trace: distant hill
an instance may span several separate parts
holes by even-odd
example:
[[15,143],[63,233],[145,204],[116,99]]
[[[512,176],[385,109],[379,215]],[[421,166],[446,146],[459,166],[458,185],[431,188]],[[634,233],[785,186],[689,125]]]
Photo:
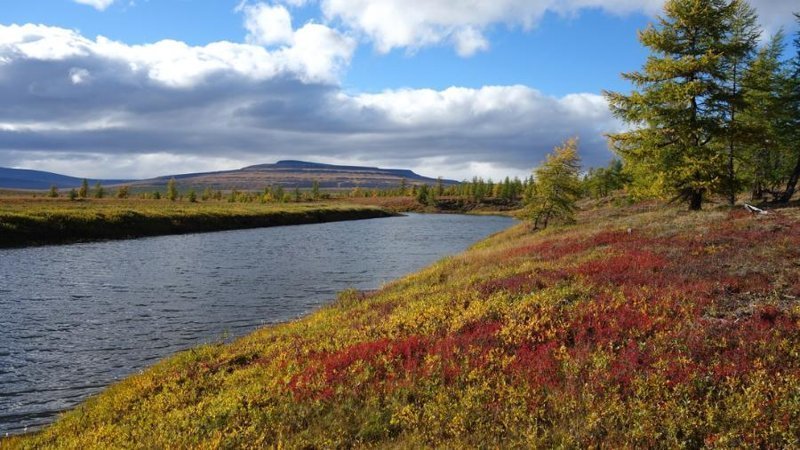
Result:
[[[11,189],[25,189],[38,190],[49,189],[52,185],[60,189],[67,188],[80,187],[83,179],[49,172],[33,170],[23,169],[4,168],[0,167],[0,188]],[[99,181],[104,185],[109,185],[125,183],[128,180],[103,180],[89,179],[89,183],[92,185]]]
[[[132,183],[133,186],[163,186],[169,179],[174,177],[180,186],[193,186],[201,188],[209,187],[213,189],[261,189],[269,185],[279,185],[289,188],[309,188],[316,179],[322,188],[386,188],[398,186],[404,178],[408,184],[436,184],[436,179],[422,176],[410,170],[400,169],[383,169],[375,167],[345,166],[290,160],[286,160],[271,164],[254,165],[237,170],[167,176]],[[442,180],[445,185],[459,184],[453,180]]]
[[[163,187],[170,178],[175,178],[180,187],[192,186],[198,188],[253,190],[260,189],[270,185],[279,185],[289,188],[310,188],[316,179],[322,188],[383,188],[396,187],[405,179],[408,184],[437,184],[437,179],[422,176],[410,170],[402,169],[383,169],[375,167],[345,166],[290,160],[270,164],[255,165],[236,170],[170,175],[144,180],[88,180],[92,184],[100,181],[103,185],[128,184],[137,188]],[[53,173],[32,170],[0,168],[0,188],[13,189],[46,189],[54,185],[61,189],[80,186],[82,179]],[[445,185],[459,184],[454,180],[442,180]]]

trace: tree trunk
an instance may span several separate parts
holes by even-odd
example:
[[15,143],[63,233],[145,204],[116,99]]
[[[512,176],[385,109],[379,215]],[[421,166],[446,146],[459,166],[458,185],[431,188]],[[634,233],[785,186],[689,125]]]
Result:
[[728,201],[730,206],[734,206],[736,201],[736,191],[735,168],[734,160],[735,152],[735,134],[736,109],[735,98],[737,90],[737,74],[738,62],[734,62],[733,69],[733,87],[730,114],[731,114],[728,134],[729,132],[729,144],[728,165],[727,170],[728,174]]
[[798,156],[798,160],[796,165],[788,181],[786,189],[782,195],[778,198],[778,202],[783,203],[788,203],[791,199],[795,192],[798,181],[800,181],[800,156]]
[[690,194],[690,205],[689,209],[692,211],[697,211],[701,210],[704,192],[701,188],[698,190],[692,190]]

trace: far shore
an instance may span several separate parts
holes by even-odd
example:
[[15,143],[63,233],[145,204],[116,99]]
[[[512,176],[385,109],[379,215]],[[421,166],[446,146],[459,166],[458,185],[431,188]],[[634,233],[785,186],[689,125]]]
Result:
[[337,203],[310,203],[231,204],[223,202],[195,203],[160,200],[96,200],[70,201],[61,199],[46,201],[15,201],[11,199],[0,199],[0,248],[9,248],[155,236],[317,223],[390,217],[397,214],[378,207]]

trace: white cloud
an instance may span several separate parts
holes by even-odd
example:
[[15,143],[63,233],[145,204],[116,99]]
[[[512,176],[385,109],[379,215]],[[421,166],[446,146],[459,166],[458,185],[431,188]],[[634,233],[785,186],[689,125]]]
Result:
[[388,52],[396,48],[416,48],[444,43],[452,43],[460,55],[469,56],[477,52],[486,50],[489,46],[485,33],[487,29],[497,24],[528,29],[537,24],[547,11],[563,14],[572,14],[584,8],[600,8],[620,14],[643,10],[649,12],[657,10],[661,0],[495,0],[489,1],[465,0],[319,0],[322,11],[329,20],[339,21],[349,28],[361,33],[374,43],[376,49],[381,52]]
[[36,25],[0,26],[0,67],[0,166],[23,166],[67,172],[86,167],[81,176],[111,177],[148,176],[268,162],[286,158],[337,161],[355,160],[374,165],[418,168],[425,174],[461,177],[476,172],[485,176],[532,167],[563,138],[580,135],[585,159],[590,164],[603,164],[609,157],[602,133],[618,126],[599,95],[581,93],[555,98],[525,86],[489,86],[477,89],[456,87],[440,90],[417,89],[351,94],[337,86],[335,73],[352,53],[352,41],[324,25],[309,23],[294,32],[292,45],[271,51],[260,46],[219,42],[197,47],[173,40],[134,46],[102,38],[89,39],[74,31]]
[[77,3],[91,6],[100,11],[102,11],[109,7],[109,6],[115,2],[115,0],[72,0]]
[[[103,60],[105,64],[117,64],[124,68],[129,76],[143,76],[146,81],[176,88],[190,88],[218,76],[234,75],[257,81],[283,76],[309,82],[335,83],[340,69],[349,63],[354,47],[353,41],[322,25],[309,24],[294,32],[296,44],[272,51],[256,45],[232,43],[224,41],[211,43],[205,46],[190,46],[180,41],[166,40],[144,45],[129,45],[102,37],[91,40],[74,31],[56,27],[26,24],[21,25],[0,26],[0,57],[9,65],[15,60],[61,61],[75,59]],[[68,73],[73,82],[75,73]],[[86,81],[83,75],[80,81]]]
[[794,21],[793,12],[800,12],[800,5],[797,0],[750,0],[750,2],[756,9],[759,14],[760,22],[767,32],[771,34],[775,32],[782,27],[789,27]]
[[[642,13],[654,17],[662,11],[664,0],[317,0],[324,15],[328,21],[342,24],[345,28],[355,31],[370,41],[379,52],[385,53],[398,48],[413,50],[431,45],[452,44],[459,55],[469,56],[489,48],[486,32],[493,27],[502,26],[527,30],[537,25],[544,15],[549,12],[565,16],[573,16],[586,9],[599,9],[612,14],[623,15],[633,13]],[[762,23],[768,31],[773,31],[780,26],[792,24],[793,19],[791,13],[800,9],[796,0],[752,0],[760,15]],[[293,6],[306,4],[307,0],[281,0],[285,4]]]
[[454,36],[457,53],[463,57],[468,57],[480,51],[488,50],[489,44],[487,40],[481,32],[472,27],[467,27],[460,30]]
[[69,76],[71,81],[74,85],[78,85],[86,83],[90,81],[91,75],[89,71],[85,69],[79,68],[72,68],[69,72]]
[[254,5],[244,5],[240,8],[244,14],[245,18],[245,27],[248,33],[246,38],[247,42],[258,45],[281,45],[292,44],[294,32],[292,26],[290,14],[286,8],[280,5],[271,6],[263,3],[259,3]]

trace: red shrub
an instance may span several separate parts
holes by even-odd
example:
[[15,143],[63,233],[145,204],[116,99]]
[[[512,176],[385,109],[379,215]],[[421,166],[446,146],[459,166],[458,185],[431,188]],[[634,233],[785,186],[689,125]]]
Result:
[[520,346],[515,353],[515,361],[508,367],[509,375],[515,378],[519,378],[532,385],[538,387],[544,386],[552,389],[556,387],[563,381],[560,376],[560,365],[555,356],[557,350],[559,346],[556,340],[533,347],[527,344]]
[[502,291],[518,295],[532,292],[543,289],[545,285],[542,280],[536,278],[533,274],[527,273],[520,274],[505,278],[491,280],[478,286],[477,290],[485,297],[497,292]]
[[592,260],[583,264],[576,269],[577,273],[586,277],[598,284],[612,284],[619,285],[623,284],[646,285],[651,284],[659,271],[666,267],[667,261],[663,258],[648,251],[633,250],[605,259]]

